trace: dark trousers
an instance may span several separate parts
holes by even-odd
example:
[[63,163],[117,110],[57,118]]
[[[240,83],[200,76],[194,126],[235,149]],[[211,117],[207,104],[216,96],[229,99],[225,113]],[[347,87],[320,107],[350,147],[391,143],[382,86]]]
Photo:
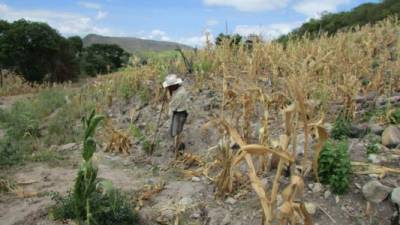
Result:
[[174,111],[173,113],[170,130],[170,134],[173,138],[174,137],[178,135],[182,132],[184,124],[185,124],[188,114],[186,111],[180,111],[182,112]]

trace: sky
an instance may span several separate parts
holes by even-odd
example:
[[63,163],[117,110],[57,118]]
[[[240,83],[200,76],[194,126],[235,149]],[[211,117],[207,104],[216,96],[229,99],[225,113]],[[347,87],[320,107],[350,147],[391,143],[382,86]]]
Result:
[[205,42],[207,36],[213,39],[220,33],[227,30],[229,34],[237,33],[246,36],[250,34],[262,35],[266,39],[272,39],[289,32],[293,29],[312,18],[318,18],[322,12],[333,12],[346,11],[365,2],[379,2],[379,0],[141,0],[54,0],[0,0],[0,19],[14,21],[22,18],[34,21],[46,22],[65,36],[79,35],[83,37],[90,33],[94,33],[109,36],[124,36],[148,39],[178,42],[193,46],[201,47]]

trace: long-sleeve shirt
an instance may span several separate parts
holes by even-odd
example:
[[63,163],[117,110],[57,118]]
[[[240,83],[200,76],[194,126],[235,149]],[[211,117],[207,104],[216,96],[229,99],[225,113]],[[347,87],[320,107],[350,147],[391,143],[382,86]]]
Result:
[[188,93],[183,86],[180,86],[172,95],[172,96],[171,100],[169,104],[169,115],[172,116],[174,111],[180,112],[185,111],[187,111],[189,114],[189,105],[190,105],[189,101],[190,101]]

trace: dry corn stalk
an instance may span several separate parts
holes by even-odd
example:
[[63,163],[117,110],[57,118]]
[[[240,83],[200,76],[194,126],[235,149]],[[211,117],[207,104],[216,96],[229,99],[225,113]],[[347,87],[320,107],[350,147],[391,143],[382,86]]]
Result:
[[137,201],[138,201],[138,206],[141,207],[143,206],[144,202],[144,200],[149,200],[151,197],[160,192],[164,189],[165,185],[165,183],[166,182],[162,181],[160,183],[153,185],[145,185],[141,192],[141,193]]
[[366,174],[364,175],[371,174],[377,174],[381,178],[386,177],[384,176],[388,173],[393,173],[400,174],[400,169],[396,169],[368,163],[360,162],[351,162],[352,168],[353,166],[354,173],[359,174]]

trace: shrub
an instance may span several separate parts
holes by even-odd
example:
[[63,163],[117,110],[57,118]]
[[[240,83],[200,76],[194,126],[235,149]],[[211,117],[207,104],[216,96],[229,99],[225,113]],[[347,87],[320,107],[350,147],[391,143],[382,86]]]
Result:
[[319,176],[322,184],[329,184],[334,194],[343,194],[348,190],[349,186],[351,171],[351,164],[348,153],[348,145],[347,141],[343,140],[336,143],[330,140],[328,140],[325,144],[320,154],[319,161]]
[[351,120],[345,116],[341,115],[339,115],[336,119],[333,129],[331,134],[334,139],[342,139],[349,136],[351,128]]

